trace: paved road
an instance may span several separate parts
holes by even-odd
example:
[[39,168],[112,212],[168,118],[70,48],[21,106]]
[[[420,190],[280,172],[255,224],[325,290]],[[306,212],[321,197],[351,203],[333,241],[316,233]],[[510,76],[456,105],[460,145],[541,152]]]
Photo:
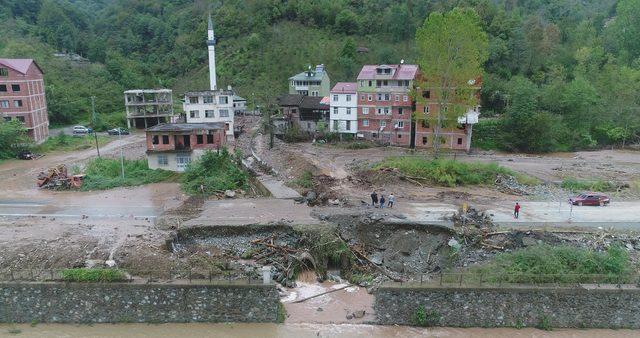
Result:
[[50,200],[7,200],[0,199],[0,216],[17,217],[53,217],[80,218],[87,216],[94,218],[121,218],[125,217],[130,218],[155,218],[162,212],[161,208],[154,206],[124,204],[116,205],[103,205],[91,203],[83,204],[60,204]]

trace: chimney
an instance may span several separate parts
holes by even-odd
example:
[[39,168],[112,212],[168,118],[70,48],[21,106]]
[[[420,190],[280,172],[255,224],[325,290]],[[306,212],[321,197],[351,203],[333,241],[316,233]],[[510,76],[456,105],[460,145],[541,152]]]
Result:
[[227,88],[230,92],[232,90],[232,86],[230,85],[228,85]]
[[321,65],[316,65],[316,72],[321,73],[319,72],[324,72],[324,64],[319,64]]

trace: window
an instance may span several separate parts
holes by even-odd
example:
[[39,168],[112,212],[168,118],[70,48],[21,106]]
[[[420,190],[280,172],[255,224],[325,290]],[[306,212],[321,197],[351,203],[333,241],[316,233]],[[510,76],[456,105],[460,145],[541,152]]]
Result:
[[401,129],[404,128],[404,121],[398,121],[397,124],[397,128]]
[[214,100],[213,96],[204,96],[203,99],[203,103],[213,103],[214,101]]
[[219,103],[222,104],[228,104],[228,97],[226,96],[220,96],[219,99]]
[[208,118],[215,118],[215,111],[213,110],[205,110],[205,117]]
[[457,140],[457,144],[460,145],[462,145],[463,139],[462,138],[458,138]]
[[395,100],[396,102],[400,101],[400,96],[399,95],[395,95]]
[[362,122],[364,127],[368,127],[369,125],[369,120],[367,119],[366,119],[362,120]]
[[7,100],[3,100],[1,101],[0,102],[0,107],[3,108],[9,108],[9,101]]
[[372,101],[373,99],[373,97],[370,93],[368,96],[368,101]]
[[16,119],[21,122],[24,123],[25,121],[25,117],[23,116],[16,116]]
[[398,109],[398,113],[399,115],[403,115],[403,108],[401,107],[399,108]]
[[214,143],[213,138],[213,134],[207,134],[206,136],[206,140],[207,144],[212,144]]
[[351,114],[351,108],[346,108],[346,114],[349,115]]
[[430,110],[428,105],[425,105],[423,108],[423,112],[426,114],[428,114]]
[[0,84],[0,92],[7,92],[7,86],[4,84]]
[[176,159],[177,167],[180,168],[184,168],[191,162],[191,158],[190,155],[177,155]]
[[385,128],[386,126],[386,121],[380,121],[380,127]]
[[18,108],[23,106],[22,100],[16,100],[12,101],[14,102],[14,107]]
[[376,87],[381,87],[382,81],[381,80],[377,80],[376,83]]
[[229,117],[229,110],[227,109],[221,109],[219,110],[220,116],[221,117]]
[[346,130],[349,131],[351,130],[351,121],[347,120],[346,123]]
[[363,93],[361,96],[361,101],[365,101],[366,97]]
[[377,108],[377,115],[382,115],[383,114],[382,109],[383,108]]
[[430,128],[430,125],[428,120],[425,119],[421,121],[422,127],[425,128]]
[[152,140],[152,144],[156,145],[159,144],[159,136],[157,135],[153,135]]
[[430,97],[430,91],[428,90],[423,92],[423,97],[429,99]]
[[167,135],[162,135],[162,144],[169,144],[169,136]]
[[423,145],[427,145],[428,143],[428,137],[423,137],[422,139],[422,143]]
[[198,97],[192,96],[194,97],[189,97],[189,103],[192,104],[197,104],[198,102]]
[[204,139],[203,135],[196,135],[196,143],[198,144],[202,144],[204,143]]
[[351,101],[351,95],[346,95],[346,101],[349,102]]
[[361,80],[360,82],[360,86],[363,87],[364,87],[365,83],[365,81]]
[[190,111],[190,118],[199,118],[199,111],[197,110],[194,110]]
[[368,115],[369,113],[369,107],[363,107],[362,110],[362,114],[364,115]]
[[373,85],[372,80],[369,80],[368,85],[370,87],[374,86]]
[[390,99],[390,94],[386,93],[388,94],[384,94],[384,99],[385,101],[389,101]]
[[384,113],[385,115],[389,115],[390,113],[390,111],[388,107],[385,107],[384,109]]
[[338,113],[338,107],[334,107],[333,110],[334,115],[337,115]]
[[388,81],[386,80],[383,81],[383,86],[388,86]]
[[338,95],[333,95],[333,101],[336,102],[338,101]]
[[6,77],[7,75],[8,77],[8,69],[6,68],[0,68],[0,76]]
[[408,96],[406,95],[403,96],[403,101],[406,102],[408,102]]
[[167,155],[158,155],[157,158],[158,166],[167,166],[168,164],[168,159]]
[[11,121],[11,117],[9,116],[5,116],[4,119],[5,122],[10,122]]
[[319,96],[319,92],[317,91],[312,91],[311,93],[311,97],[312,96],[316,97]]
[[384,96],[380,93],[378,93],[377,96],[377,101],[382,101],[383,97]]

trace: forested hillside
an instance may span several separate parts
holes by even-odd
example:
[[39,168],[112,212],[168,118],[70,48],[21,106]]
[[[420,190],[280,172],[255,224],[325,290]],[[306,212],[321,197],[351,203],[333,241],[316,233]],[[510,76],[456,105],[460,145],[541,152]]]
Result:
[[[493,117],[476,126],[478,145],[524,151],[547,151],[591,148],[605,145],[637,142],[640,131],[640,0],[434,0],[430,1],[354,0],[252,0],[240,1],[132,0],[0,0],[0,20],[7,23],[0,28],[0,55],[7,57],[35,57],[45,69],[52,122],[62,124],[88,119],[91,95],[97,96],[97,107],[105,124],[112,124],[122,117],[122,90],[146,87],[171,87],[177,96],[185,90],[207,88],[206,51],[206,14],[211,9],[219,42],[217,50],[219,84],[235,86],[241,95],[263,103],[286,89],[286,78],[311,64],[326,63],[333,81],[352,80],[363,63],[416,62],[415,33],[430,12],[450,10],[455,7],[471,7],[476,10],[489,37],[489,59],[486,63],[482,95],[483,117]],[[91,61],[84,64],[52,56],[55,51],[77,53]],[[367,47],[368,53],[356,53],[357,47]]]

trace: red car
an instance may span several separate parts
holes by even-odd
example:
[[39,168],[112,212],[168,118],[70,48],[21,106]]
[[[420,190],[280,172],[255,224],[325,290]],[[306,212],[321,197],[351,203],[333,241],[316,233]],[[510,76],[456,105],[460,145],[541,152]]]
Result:
[[574,205],[583,206],[604,206],[610,204],[610,198],[604,194],[598,193],[584,193],[570,199],[570,202]]

